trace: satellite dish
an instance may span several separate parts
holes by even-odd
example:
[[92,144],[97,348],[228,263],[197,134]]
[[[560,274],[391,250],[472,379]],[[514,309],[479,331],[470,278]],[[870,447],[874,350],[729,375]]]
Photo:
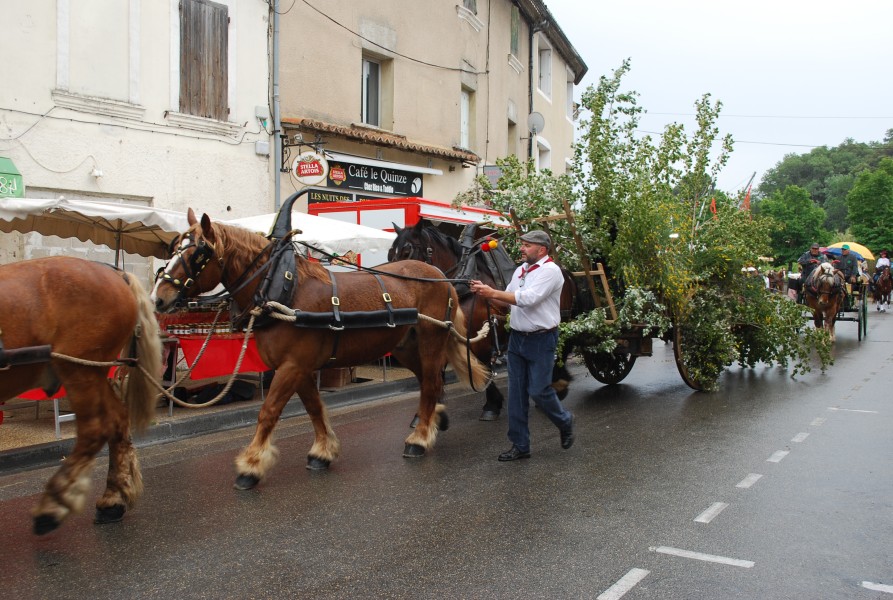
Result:
[[537,112],[531,112],[527,119],[527,127],[529,132],[533,135],[540,133],[544,130],[545,122],[543,117],[541,113]]

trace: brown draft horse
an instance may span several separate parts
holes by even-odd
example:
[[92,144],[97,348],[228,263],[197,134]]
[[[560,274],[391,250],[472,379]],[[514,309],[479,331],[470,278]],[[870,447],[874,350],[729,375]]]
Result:
[[787,273],[785,269],[780,269],[778,270],[770,270],[766,272],[766,274],[768,281],[768,288],[770,292],[783,293],[785,292],[785,288],[787,276]]
[[893,278],[891,278],[890,267],[882,267],[877,280],[873,286],[873,297],[878,311],[885,312],[889,309],[890,298],[893,291]]
[[[332,429],[316,383],[315,373],[319,368],[350,366],[374,361],[389,352],[416,375],[420,385],[419,424],[405,441],[404,457],[420,457],[434,444],[438,429],[446,429],[447,419],[440,401],[443,391],[443,370],[448,362],[463,381],[484,385],[490,373],[479,361],[466,362],[462,344],[447,328],[422,318],[422,314],[436,320],[451,319],[457,332],[464,336],[466,331],[455,290],[443,278],[442,273],[429,265],[406,262],[381,266],[378,270],[394,309],[417,309],[420,318],[416,324],[354,328],[301,328],[280,319],[255,330],[255,339],[261,358],[276,372],[259,414],[254,438],[236,459],[236,489],[253,489],[274,465],[278,453],[272,443],[272,432],[286,403],[297,392],[313,424],[316,438],[309,452],[307,469],[324,470],[340,453],[340,443]],[[172,311],[179,302],[211,290],[222,283],[241,309],[252,309],[259,282],[255,275],[269,262],[269,246],[266,238],[235,226],[213,222],[206,214],[198,221],[190,208],[187,218],[191,228],[174,241],[175,251],[155,285],[152,296],[159,311]],[[301,314],[332,314],[335,302],[342,313],[385,310],[384,290],[372,273],[331,273],[320,265],[295,254],[295,285],[290,306]],[[333,289],[333,278],[337,286],[337,301]]]
[[[388,261],[415,260],[423,261],[440,269],[450,278],[462,276],[465,265],[460,263],[463,256],[463,247],[455,238],[448,236],[428,221],[421,219],[414,226],[402,228],[395,225],[397,236],[388,254]],[[471,346],[471,353],[484,363],[491,363],[497,351],[497,345],[504,348],[507,344],[506,316],[509,309],[488,302],[475,296],[465,284],[458,284],[461,308],[467,319],[469,331],[478,331],[483,324],[489,321],[491,325],[490,335]],[[479,420],[492,421],[498,417],[504,404],[504,396],[492,380],[486,389],[486,399]],[[468,260],[474,261],[473,277],[497,289],[504,289],[505,284],[495,281],[479,246],[470,251]],[[566,271],[562,270],[566,276],[561,298],[562,320],[568,317],[577,306],[577,287],[571,275]],[[563,361],[561,367],[556,366],[553,371],[553,384],[562,400],[567,394],[571,376]]]
[[804,285],[804,292],[805,302],[813,312],[815,327],[825,329],[829,334],[831,341],[835,341],[834,327],[836,319],[846,295],[846,286],[842,272],[836,269],[829,263],[822,263],[815,268]]
[[[107,442],[109,447],[109,466],[105,492],[96,504],[95,523],[119,521],[143,490],[138,461],[130,438],[130,425],[141,431],[153,418],[158,391],[140,368],[129,369],[122,402],[108,378],[109,366],[87,366],[56,355],[109,364],[121,355],[133,356],[135,348],[136,363],[160,382],[162,349],[152,305],[146,291],[136,278],[109,266],[71,257],[50,257],[0,266],[0,341],[7,354],[0,350],[0,400],[7,400],[35,387],[53,394],[63,385],[76,417],[77,436],[72,451],[51,479],[33,512],[35,534],[44,534],[58,527],[66,517],[81,510],[91,485],[91,472],[95,457]],[[39,359],[19,361],[12,355],[42,346],[50,346]]]

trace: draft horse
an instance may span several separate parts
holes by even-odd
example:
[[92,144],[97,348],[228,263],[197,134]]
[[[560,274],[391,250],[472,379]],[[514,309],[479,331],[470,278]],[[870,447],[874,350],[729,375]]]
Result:
[[[490,373],[479,361],[466,362],[462,343],[442,324],[448,320],[462,337],[467,333],[455,291],[444,279],[441,272],[426,264],[407,262],[382,266],[375,275],[367,272],[333,273],[295,253],[287,240],[288,248],[287,263],[295,282],[287,305],[294,309],[295,323],[274,319],[254,329],[255,342],[262,360],[276,372],[259,413],[254,438],[236,459],[236,489],[252,489],[266,476],[278,457],[271,435],[288,400],[297,392],[314,426],[315,438],[308,455],[307,469],[324,470],[339,456],[340,447],[317,388],[315,373],[320,368],[350,366],[374,361],[389,352],[416,376],[420,385],[419,424],[405,441],[405,457],[420,457],[434,445],[437,431],[446,429],[448,421],[440,401],[443,389],[443,370],[448,362],[463,382],[484,385]],[[265,237],[238,227],[211,221],[206,213],[198,220],[191,208],[188,212],[189,229],[174,242],[174,254],[158,277],[152,296],[158,312],[170,311],[186,300],[223,284],[244,316],[251,309],[263,309],[257,294],[264,270],[271,262],[272,246]],[[385,312],[395,314],[417,311],[418,318],[408,324],[400,323],[350,327],[348,321],[368,320]]]
[[[504,282],[496,280],[479,245],[471,242],[474,238],[475,225],[469,225],[463,233],[463,243],[444,233],[428,221],[421,219],[414,226],[402,228],[395,225],[397,236],[388,253],[388,261],[418,260],[432,265],[443,271],[450,278],[475,278],[496,289],[504,289],[511,275],[507,275]],[[475,296],[466,284],[459,282],[456,286],[459,294],[461,309],[467,318],[469,331],[478,331],[484,323],[490,322],[490,335],[471,345],[471,353],[484,363],[492,363],[500,347],[507,346],[506,316],[509,309]],[[504,396],[492,380],[485,389],[486,399],[479,419],[483,421],[493,421],[500,415],[504,402]],[[562,319],[567,319],[577,307],[577,286],[569,272],[562,270],[566,276],[561,299]],[[571,376],[563,361],[561,367],[556,366],[553,372],[553,385],[561,398],[566,397]]]
[[[91,482],[91,473],[96,454],[108,443],[109,463],[105,491],[96,504],[95,523],[119,522],[127,508],[132,506],[142,492],[142,478],[130,434],[131,425],[137,431],[144,429],[153,417],[158,396],[152,380],[160,381],[162,370],[162,349],[150,296],[135,277],[106,265],[71,257],[49,257],[0,266],[0,402],[34,388],[41,388],[50,396],[63,386],[76,418],[77,433],[73,449],[50,480],[32,513],[35,534],[44,534],[58,527],[70,514],[82,511]],[[119,368],[118,376],[129,373],[120,390],[108,379],[109,365],[123,355],[132,368]]]
[[805,302],[813,312],[815,328],[824,328],[828,333],[832,342],[835,341],[834,327],[836,319],[846,297],[846,287],[843,274],[829,263],[822,263],[814,269],[804,284],[804,294]]
[[889,309],[889,305],[891,296],[891,291],[893,291],[893,278],[891,278],[890,267],[881,267],[877,280],[873,286],[873,297],[878,311],[885,312]]

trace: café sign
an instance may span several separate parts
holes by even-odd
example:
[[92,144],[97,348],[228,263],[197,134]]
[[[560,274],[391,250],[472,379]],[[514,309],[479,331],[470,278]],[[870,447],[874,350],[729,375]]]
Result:
[[374,166],[344,162],[331,163],[327,180],[327,186],[331,188],[337,188],[365,193],[374,193],[385,194],[389,196],[423,196],[422,189],[423,182],[421,174],[389,167]]

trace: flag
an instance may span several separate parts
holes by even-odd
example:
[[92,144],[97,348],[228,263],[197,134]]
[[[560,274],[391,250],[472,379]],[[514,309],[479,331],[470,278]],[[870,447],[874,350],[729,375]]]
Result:
[[741,208],[743,210],[750,211],[750,207],[751,185],[749,185]]
[[717,208],[715,200],[715,197],[711,199],[710,210],[713,214],[714,219],[718,218],[717,215]]

